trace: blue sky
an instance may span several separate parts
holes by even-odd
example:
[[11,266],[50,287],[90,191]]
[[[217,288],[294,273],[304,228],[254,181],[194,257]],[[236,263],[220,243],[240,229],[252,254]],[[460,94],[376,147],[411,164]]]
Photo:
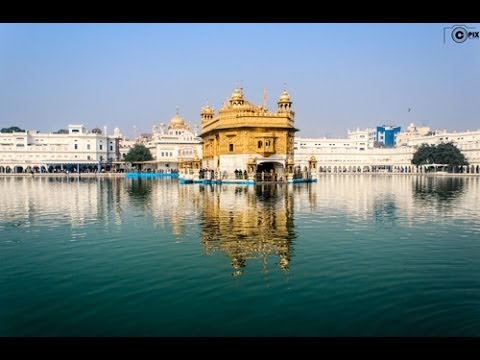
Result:
[[[89,128],[107,126],[110,131],[117,125],[127,137],[133,136],[133,125],[141,132],[150,132],[152,124],[169,123],[178,104],[182,116],[190,124],[200,124],[199,112],[206,100],[217,110],[234,89],[237,81],[241,82],[246,98],[256,104],[262,104],[264,86],[267,90],[268,109],[275,109],[285,81],[293,103],[299,136],[345,136],[348,129],[364,128],[384,124],[405,126],[411,122],[437,129],[462,130],[480,128],[480,40],[471,39],[461,44],[454,43],[446,29],[447,40],[444,44],[444,28],[454,24],[218,24],[0,24],[0,127],[16,126],[43,131],[54,131],[72,124],[83,124]],[[479,31],[480,24],[466,24]]]

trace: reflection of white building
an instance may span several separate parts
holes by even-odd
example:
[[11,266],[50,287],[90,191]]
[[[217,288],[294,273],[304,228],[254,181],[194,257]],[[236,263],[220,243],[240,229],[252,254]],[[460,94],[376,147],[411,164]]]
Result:
[[[379,176],[366,174],[362,175],[349,174],[345,175],[336,175],[320,176],[317,183],[311,185],[312,190],[306,187],[298,187],[299,191],[295,194],[295,202],[294,213],[302,219],[315,219],[307,214],[322,214],[332,221],[350,219],[352,224],[360,224],[359,219],[364,220],[374,217],[376,221],[384,223],[395,222],[402,226],[411,227],[421,226],[432,221],[432,217],[437,222],[448,222],[452,219],[469,219],[475,222],[478,216],[478,202],[480,198],[480,177],[458,177],[428,176],[419,174],[408,176],[401,176],[391,175]],[[444,194],[450,194],[450,201],[443,198]],[[315,194],[313,198],[311,192]]]
[[0,210],[0,217],[3,223],[14,223],[16,227],[28,224],[49,227],[54,227],[67,224],[73,227],[80,227],[96,221],[101,212],[108,213],[108,207],[106,203],[108,195],[104,192],[99,192],[99,183],[96,179],[70,182],[67,177],[57,178],[53,183],[51,178],[41,177],[2,177],[0,183],[0,189],[2,196]]
[[154,170],[164,170],[162,171],[176,170],[180,160],[185,161],[191,160],[197,155],[200,159],[202,155],[202,142],[201,138],[197,136],[197,131],[195,126],[193,133],[183,119],[179,114],[177,108],[177,112],[170,122],[167,128],[164,124],[160,124],[160,126],[154,125],[152,129],[152,136],[145,144],[152,154],[154,160],[151,165]]
[[116,160],[117,147],[115,137],[106,134],[106,130],[94,129],[90,132],[82,125],[69,125],[67,133],[41,133],[33,130],[22,132],[0,134],[0,172],[15,173],[34,171],[50,172],[56,169],[72,168],[77,169],[97,169],[105,166],[111,161]]

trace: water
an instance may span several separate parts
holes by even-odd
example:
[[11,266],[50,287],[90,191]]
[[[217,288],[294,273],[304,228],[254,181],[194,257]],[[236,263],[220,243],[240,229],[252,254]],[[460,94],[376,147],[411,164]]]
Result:
[[312,184],[246,186],[226,185],[179,185],[176,179],[132,179],[0,178],[0,336],[303,336],[480,336],[480,206],[480,178],[377,175],[325,175]]

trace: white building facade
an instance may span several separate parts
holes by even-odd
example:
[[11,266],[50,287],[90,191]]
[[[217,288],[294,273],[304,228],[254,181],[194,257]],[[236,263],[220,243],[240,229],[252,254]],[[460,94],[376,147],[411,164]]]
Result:
[[68,133],[63,134],[53,133],[42,133],[32,130],[24,132],[0,133],[0,173],[48,172],[68,171],[77,172],[109,170],[112,161],[116,160],[118,153],[118,142],[114,136],[107,136],[106,130],[94,129],[90,132],[82,125],[68,125]]
[[304,138],[296,137],[294,142],[295,150],[294,160],[295,166],[299,166],[302,169],[309,167],[309,162],[313,157],[317,162],[317,172],[324,172],[341,173],[348,172],[415,172],[414,166],[410,163],[416,149],[410,148],[395,148],[391,149],[383,148],[375,148],[370,143],[349,139]]
[[407,139],[405,147],[417,147],[424,143],[427,144],[432,145],[444,143],[452,143],[460,149],[469,163],[468,169],[466,168],[467,172],[474,173],[479,173],[480,163],[480,130],[460,132],[455,131],[451,132],[444,130],[439,130],[424,136],[412,136]]
[[178,166],[179,162],[193,160],[195,157],[202,158],[202,139],[197,134],[197,128],[194,127],[193,133],[179,114],[178,109],[175,115],[170,121],[168,127],[164,124],[160,124],[160,126],[154,125],[152,129],[152,137],[146,141],[145,145],[150,151],[154,160],[145,165],[143,169],[149,169],[161,172],[174,172],[178,171]]
[[399,144],[393,148],[376,148],[372,139],[370,128],[362,131],[349,132],[347,139],[313,138],[307,138],[295,137],[294,145],[295,155],[295,165],[304,168],[308,166],[313,157],[317,162],[317,171],[338,173],[351,172],[399,172],[414,173],[420,170],[410,163],[418,147],[424,144],[437,144],[451,142],[460,149],[465,156],[470,165],[463,167],[463,172],[470,173],[480,173],[480,131],[453,132],[441,131],[432,132],[426,127],[418,128],[412,123],[405,132],[398,134]]

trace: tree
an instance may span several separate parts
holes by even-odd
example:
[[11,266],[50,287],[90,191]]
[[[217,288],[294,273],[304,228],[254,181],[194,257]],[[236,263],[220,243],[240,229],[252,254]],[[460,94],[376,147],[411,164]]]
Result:
[[443,144],[434,145],[422,144],[417,150],[414,155],[412,160],[412,164],[416,165],[433,164],[439,164],[453,166],[457,166],[468,165],[468,162],[465,157],[457,147],[452,143],[441,143]]
[[25,132],[25,130],[21,129],[20,128],[16,126],[11,126],[13,127],[6,128],[2,128],[0,131],[2,133],[6,133],[21,132]]
[[67,134],[70,132],[66,129],[60,129],[56,132],[53,133],[55,134]]
[[125,156],[125,161],[130,162],[141,162],[146,161],[153,160],[153,158],[149,150],[142,144],[135,144]]

